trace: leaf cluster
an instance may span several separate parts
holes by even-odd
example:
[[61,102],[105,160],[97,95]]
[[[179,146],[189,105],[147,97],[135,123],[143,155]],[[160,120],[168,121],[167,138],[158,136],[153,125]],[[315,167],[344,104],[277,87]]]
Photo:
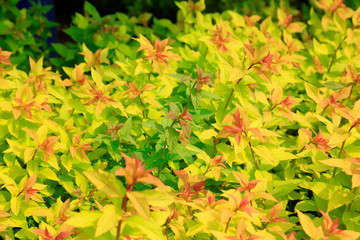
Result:
[[[121,20],[132,26],[138,36],[109,40],[102,38],[103,46],[93,50],[79,39],[81,63],[63,69],[65,76],[50,67],[44,67],[44,58],[35,60],[29,56],[30,71],[22,71],[11,61],[9,49],[0,49],[0,148],[2,153],[0,160],[0,232],[4,239],[254,239],[357,239],[360,235],[359,214],[360,158],[359,40],[360,9],[354,10],[337,1],[315,1],[317,7],[311,9],[308,24],[290,15],[292,10],[279,6],[276,17],[244,16],[232,11],[220,13],[202,13],[204,2],[177,2],[180,17],[177,23],[162,22],[166,28],[165,35],[154,35],[156,31],[128,18]],[[94,33],[100,36],[111,28],[105,24],[113,18],[100,17],[95,8],[86,2],[87,13],[80,18],[84,34],[90,34],[97,23],[105,25]]]

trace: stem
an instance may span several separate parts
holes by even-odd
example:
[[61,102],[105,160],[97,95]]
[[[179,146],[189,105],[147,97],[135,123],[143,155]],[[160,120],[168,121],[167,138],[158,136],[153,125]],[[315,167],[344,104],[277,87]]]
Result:
[[120,233],[121,229],[122,219],[120,219],[118,224],[117,229],[116,240],[120,240]]
[[269,223],[268,221],[262,229],[263,230],[266,228]]
[[319,87],[317,86],[313,83],[310,82],[306,80],[300,76],[298,76],[299,79],[312,85],[316,87]]
[[[38,150],[39,149],[36,149],[32,158],[30,159],[33,160],[34,159],[36,154]],[[69,152],[70,152],[70,151],[69,150]]]
[[275,104],[270,110],[270,112],[277,106],[280,104]]
[[[163,149],[162,158],[163,160],[165,156],[165,152],[167,144],[167,139],[165,135],[165,139]],[[160,175],[160,174],[162,167],[164,161],[158,166],[158,170],[157,177],[161,176]],[[178,118],[174,119],[170,127],[171,129],[175,123],[176,123],[178,119],[176,119]]]
[[145,117],[145,109],[144,104],[142,100],[140,94],[139,97],[138,97],[140,101],[141,107],[143,108],[142,112],[144,119]]
[[210,163],[207,167],[207,168],[204,173],[204,175],[203,173],[204,177],[210,168]]
[[352,85],[348,99],[350,99],[353,91],[354,85]]
[[340,150],[338,157],[339,158],[340,158],[345,144],[346,140],[347,139],[345,139],[342,144]]
[[[116,240],[120,240],[121,230],[122,220],[124,219],[120,219],[118,223],[117,229]],[[126,208],[127,198],[126,194],[125,194],[122,200],[122,209],[125,213],[126,212]],[[127,190],[130,191],[131,191],[131,189]]]
[[[231,98],[232,98],[232,96],[234,93],[234,89],[233,87],[228,98],[225,104],[225,106],[223,110],[223,115],[224,113],[225,112],[227,107],[229,103]],[[234,87],[237,85],[236,83]]]
[[231,216],[226,224],[225,230],[225,234],[226,233],[228,229],[230,221],[231,221],[232,217]]
[[323,110],[321,114],[320,115],[322,116],[329,105],[327,105]]
[[168,234],[169,220],[171,219],[167,218],[166,229],[165,228],[166,239],[169,240]]
[[[223,114],[224,114],[234,93],[235,89],[234,88],[240,83],[243,78],[244,77],[242,77],[238,79],[235,84],[232,88],[232,89],[229,96],[228,97],[224,107],[222,115]],[[249,70],[256,64],[258,63],[253,63],[246,69]]]
[[[345,139],[342,144],[340,150],[338,157],[339,159],[341,157],[343,150],[346,140],[347,139]],[[334,177],[338,168],[336,166],[333,171],[332,177]]]
[[117,134],[119,145],[120,150],[121,148],[121,142],[120,137],[120,133]]
[[[341,157],[343,150],[346,140],[347,139],[345,139],[342,144],[340,150],[338,157],[339,159]],[[334,177],[336,173],[337,169],[337,167],[334,168],[336,169],[334,169],[332,177]],[[351,126],[349,130],[348,131],[348,132],[352,132],[350,131],[352,130],[354,126]]]
[[258,163],[255,157],[254,150],[253,152],[252,146],[250,140],[249,141],[249,145],[251,152],[253,160],[254,160],[256,170],[257,169],[259,169]]
[[[354,199],[353,199],[348,206],[347,209],[349,212],[351,209],[351,207],[354,201]],[[356,193],[359,188],[360,187],[355,187],[357,188],[353,188],[352,192],[355,196],[356,194]]]
[[188,110],[188,106],[190,102],[191,96],[191,92],[193,88],[194,90],[195,85],[197,84],[198,80],[193,84],[193,85],[190,90],[190,93],[188,99],[186,103],[186,107]]
[[18,193],[16,197],[19,197],[21,193],[23,193],[24,190],[22,190],[22,191]]
[[190,206],[188,206],[189,215],[190,215],[193,220],[193,217]]
[[340,48],[343,42],[346,40],[347,36],[346,34],[341,42],[340,42],[333,55],[329,66],[327,72],[328,73],[329,73],[334,62],[336,57],[337,52]]
[[215,137],[214,141],[214,145],[213,154],[213,159],[215,157],[216,153],[217,140]]
[[304,145],[302,149],[298,152],[298,154],[302,152],[305,148],[306,145]]

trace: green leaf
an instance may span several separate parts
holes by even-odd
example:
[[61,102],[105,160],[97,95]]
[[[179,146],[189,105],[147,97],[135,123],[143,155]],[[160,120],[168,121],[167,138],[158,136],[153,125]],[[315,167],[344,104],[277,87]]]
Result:
[[[78,27],[82,29],[86,29],[89,25],[89,23],[87,19],[82,15],[78,13],[75,13],[75,17],[74,21]],[[61,45],[60,43],[59,45]]]
[[100,15],[96,9],[93,5],[86,1],[85,0],[84,6],[84,10],[91,15],[93,15],[91,16],[95,19],[99,19],[101,18]]
[[185,137],[188,139],[190,139],[191,134],[192,130],[192,127],[190,122],[185,122],[185,123],[182,127],[183,132]]
[[300,187],[306,188],[311,190],[319,197],[325,200],[329,200],[331,196],[335,191],[335,186],[332,184],[327,183],[323,182],[304,182],[300,184]]
[[329,212],[344,205],[346,205],[352,202],[355,196],[348,190],[339,189],[333,193],[328,202],[328,207],[327,211]]
[[68,28],[64,30],[63,31],[70,36],[77,42],[84,42],[85,38],[84,37],[84,30],[80,28],[74,27],[70,27],[72,28]]
[[342,221],[343,221],[345,225],[347,230],[351,230],[358,231],[360,228],[360,213],[353,211],[345,211],[342,217]]
[[71,60],[75,58],[75,51],[70,49],[63,44],[57,43],[53,43],[52,45],[58,54],[65,58],[65,61]]
[[188,80],[193,81],[193,79],[189,76],[181,74],[166,74],[169,76],[176,78],[178,81],[179,79],[180,84],[181,84],[186,81]]
[[132,127],[132,117],[129,117],[122,127],[119,132],[120,132],[120,136],[123,135],[129,135],[131,133]]
[[59,158],[61,159],[61,163],[65,168],[68,172],[70,172],[72,168],[72,164],[73,160],[71,156],[69,155],[65,156],[67,155],[63,155]]
[[88,195],[89,193],[89,186],[88,181],[82,174],[75,170],[75,181],[77,185],[80,189],[81,191],[84,195]]
[[304,200],[296,204],[296,209],[297,209],[304,212],[310,211],[314,211],[317,212],[318,210],[318,209],[314,201],[310,200]]
[[120,181],[118,180],[112,175],[106,172],[99,169],[98,171],[87,171],[83,172],[86,177],[90,180],[90,182],[94,184],[97,189],[103,192],[109,196],[110,197],[119,198],[123,197],[125,193],[125,189]]
[[41,169],[38,173],[38,177],[40,178],[49,179],[55,181],[60,181],[56,173],[50,168],[41,168]]
[[197,110],[200,105],[201,101],[201,94],[196,92],[197,93],[191,94],[191,101],[195,110]]
[[174,129],[169,127],[165,129],[166,138],[167,144],[169,148],[170,151],[173,152],[177,144],[179,137],[179,133]]
[[343,88],[345,87],[347,87],[342,84],[338,82],[330,81],[328,81],[324,83],[323,86],[329,89],[334,90],[338,90]]

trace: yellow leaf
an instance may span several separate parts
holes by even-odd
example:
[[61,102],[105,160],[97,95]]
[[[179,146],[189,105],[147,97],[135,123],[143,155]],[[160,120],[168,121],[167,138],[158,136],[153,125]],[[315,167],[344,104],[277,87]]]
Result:
[[118,101],[114,103],[113,102],[112,107],[119,109],[126,117],[128,117],[126,111],[125,113],[125,109],[123,105],[120,101]]
[[218,166],[212,166],[211,169],[212,175],[213,173],[214,178],[216,181],[220,178],[222,170],[222,167]]
[[41,142],[45,140],[47,136],[48,132],[48,128],[46,124],[45,124],[41,126],[40,126],[38,130],[37,131],[37,136],[39,137],[39,141]]
[[56,156],[50,154],[48,160],[47,159],[48,164],[57,170],[59,170],[59,168],[57,158]]
[[335,93],[334,92],[333,96],[335,99],[335,101],[337,101],[345,99],[349,97],[351,92],[352,86],[348,86],[350,87],[345,87],[341,89]]
[[96,171],[86,171],[82,173],[94,184],[97,189],[103,192],[109,196],[110,197],[123,197],[124,195],[125,190],[121,183],[112,175],[104,171],[100,170]]
[[355,168],[354,170],[353,168],[352,175],[352,188],[355,188],[360,186],[360,170],[359,168]]
[[54,216],[54,215],[49,209],[45,208],[40,208],[36,209],[30,212],[30,214],[36,216],[40,217],[44,217],[53,218]]
[[169,224],[170,228],[175,235],[176,239],[183,240],[189,239],[188,238],[188,236],[187,238],[186,233],[184,225],[183,225],[178,222],[174,222],[172,221],[170,225]]
[[339,128],[337,128],[331,135],[330,139],[329,140],[328,145],[332,147],[340,146],[350,135],[351,134],[347,131],[343,129]]
[[351,111],[355,120],[358,118],[360,118],[360,99],[356,101],[352,110]]
[[216,136],[217,134],[217,132],[213,129],[208,129],[203,131],[202,131],[199,136],[198,136],[200,140],[207,140],[212,138]]
[[100,218],[101,214],[100,212],[96,212],[85,211],[81,212],[78,212],[76,213],[65,222],[65,224],[73,226],[77,228],[82,228],[91,227],[93,226],[95,221],[96,221]]
[[333,158],[329,158],[331,159],[320,160],[320,162],[326,165],[343,169],[344,170],[346,174],[351,175],[351,162],[348,161],[344,159]]
[[36,151],[36,149],[34,148],[26,148],[24,152],[24,162],[25,164],[32,159]]
[[317,103],[320,103],[322,100],[322,98],[318,88],[315,86],[309,84],[305,82],[305,89],[308,96]]
[[157,102],[154,98],[154,97],[149,95],[143,99],[145,102],[146,102],[150,105],[156,108],[162,108],[162,105]]
[[106,107],[105,103],[104,103],[100,101],[98,102],[97,103],[97,104],[95,108],[95,114],[97,118],[100,114],[102,114],[103,111]]
[[246,53],[252,61],[255,59],[254,52],[255,54],[255,48],[250,44],[244,44],[244,49]]
[[40,142],[39,136],[38,135],[36,131],[31,129],[24,129],[24,130],[28,136],[34,140],[34,141],[39,142]]
[[156,88],[156,86],[152,84],[149,83],[145,85],[141,88],[142,93],[144,91],[150,91]]
[[147,235],[147,239],[158,240],[164,240],[166,239],[163,233],[162,227],[157,224],[152,217],[149,221],[145,219],[139,215],[132,215],[124,220],[124,223],[135,229],[139,230],[141,233]]
[[276,166],[275,160],[273,155],[270,150],[266,147],[262,145],[258,145],[258,146],[253,147],[254,152],[264,160],[264,161],[273,166]]
[[21,202],[22,202],[20,198],[21,197],[12,197],[10,201],[11,209],[12,213],[16,216],[17,216],[21,208]]
[[315,226],[312,221],[310,217],[304,214],[298,210],[296,210],[297,214],[298,214],[299,220],[303,229],[307,235],[311,237],[313,239],[319,239],[323,237],[322,235],[323,235],[320,229],[316,227]]
[[142,191],[142,194],[146,197],[149,204],[153,206],[160,207],[166,207],[173,203],[174,202],[174,198],[164,191],[164,189],[156,188],[158,189],[150,189]]
[[95,237],[97,237],[109,231],[115,227],[119,219],[118,220],[119,217],[117,213],[118,212],[115,207],[114,205],[106,205],[103,209],[103,213],[100,217],[97,224],[95,235]]
[[133,206],[139,215],[148,220],[150,219],[150,210],[147,198],[145,195],[140,192],[127,192],[126,194],[128,198],[131,202]]

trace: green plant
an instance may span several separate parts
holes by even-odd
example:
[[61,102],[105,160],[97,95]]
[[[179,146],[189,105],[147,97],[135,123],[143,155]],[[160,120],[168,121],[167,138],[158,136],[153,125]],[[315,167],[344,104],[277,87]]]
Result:
[[28,66],[26,60],[28,55],[33,58],[37,58],[41,56],[48,57],[52,51],[47,42],[48,38],[52,35],[50,29],[58,25],[57,24],[48,20],[45,15],[51,8],[51,6],[43,6],[39,3],[32,2],[32,6],[28,9],[18,9],[16,6],[19,0],[0,0],[0,46],[2,49],[6,49],[15,53],[11,58],[12,63],[18,65],[18,68],[24,70],[28,70]]
[[1,135],[0,184],[1,233],[4,239],[63,239],[67,237],[77,239],[256,239],[356,239],[360,237],[359,188],[360,103],[359,96],[359,8],[355,11],[343,5],[341,1],[316,1],[318,8],[310,10],[310,24],[294,21],[286,8],[277,8],[277,19],[267,18],[261,21],[260,16],[244,16],[232,11],[220,13],[202,13],[204,3],[178,2],[180,19],[173,39],[157,38],[154,34],[139,32],[135,39],[128,39],[130,48],[109,47],[93,50],[80,42],[82,62],[72,67],[63,67],[67,79],[43,65],[43,57],[36,61],[30,58],[30,72],[20,71],[9,62],[10,51],[0,51],[0,79]]

